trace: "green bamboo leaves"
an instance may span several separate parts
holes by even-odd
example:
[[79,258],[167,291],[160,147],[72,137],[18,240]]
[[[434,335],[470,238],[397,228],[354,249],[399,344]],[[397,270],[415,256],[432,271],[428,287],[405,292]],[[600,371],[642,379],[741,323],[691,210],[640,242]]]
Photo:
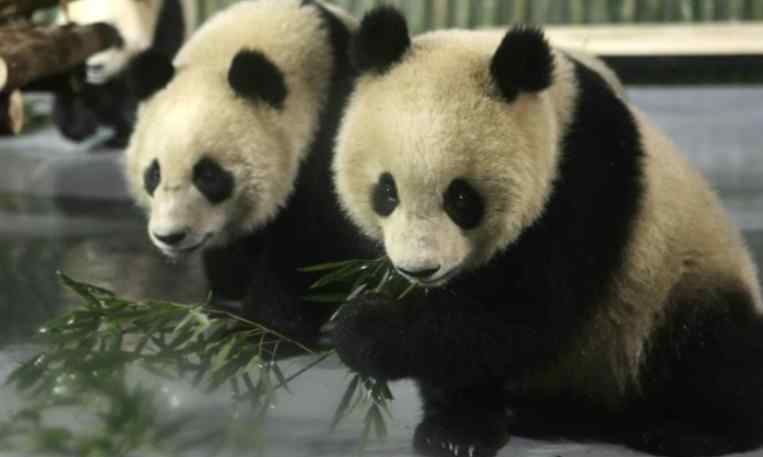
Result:
[[[49,321],[39,330],[38,341],[45,349],[18,366],[6,380],[26,402],[9,421],[0,422],[0,448],[33,453],[95,457],[116,457],[140,454],[181,455],[188,450],[202,445],[213,455],[265,449],[264,423],[279,390],[289,391],[289,383],[333,355],[333,350],[315,354],[299,343],[256,323],[206,304],[189,305],[157,300],[135,302],[118,297],[108,290],[76,281],[60,273],[60,282],[81,299],[81,305]],[[369,291],[401,297],[412,291],[414,287],[395,272],[385,257],[368,260],[351,260],[304,268],[305,273],[320,274],[307,299],[342,304],[354,296]],[[393,398],[387,384],[354,374],[333,417],[331,430],[355,411],[363,411],[364,423],[357,449],[360,453],[373,438],[382,439],[387,435],[388,402]],[[230,419],[209,424],[204,417],[174,409],[158,391],[130,381],[137,369],[171,381],[188,380],[192,386],[210,393],[228,385],[232,400]],[[287,375],[277,363],[279,348],[290,346],[290,352],[314,357],[300,369]],[[87,427],[63,425],[54,418],[75,413],[87,417]],[[197,432],[188,434],[188,426],[194,424]]]
[[[121,456],[140,451],[160,449],[172,455],[189,446],[181,425],[202,419],[188,414],[180,414],[173,418],[160,413],[157,405],[162,404],[156,392],[128,382],[130,371],[141,369],[170,380],[186,379],[209,393],[230,384],[235,405],[249,404],[248,416],[261,423],[274,400],[276,390],[287,387],[288,379],[275,360],[279,345],[290,344],[308,354],[309,350],[298,343],[239,316],[204,305],[188,305],[159,301],[133,302],[119,298],[107,290],[73,280],[61,274],[60,281],[82,299],[81,306],[50,321],[40,329],[40,341],[47,349],[21,364],[6,380],[29,402],[12,420],[0,425],[0,445],[62,455],[95,456]],[[77,408],[91,413],[94,426],[85,431],[51,424],[50,417]],[[205,427],[215,439],[228,436],[234,427],[221,426]],[[256,439],[246,447],[261,447],[262,442]],[[222,442],[213,447],[220,450],[230,443]],[[249,437],[264,438],[261,434],[249,433]]]
[[357,410],[365,409],[364,424],[357,450],[361,453],[367,446],[373,437],[380,441],[386,439],[388,432],[385,417],[391,417],[388,404],[394,399],[387,384],[370,378],[364,378],[356,373],[352,378],[337,408],[332,421],[332,430],[336,429],[341,421]]

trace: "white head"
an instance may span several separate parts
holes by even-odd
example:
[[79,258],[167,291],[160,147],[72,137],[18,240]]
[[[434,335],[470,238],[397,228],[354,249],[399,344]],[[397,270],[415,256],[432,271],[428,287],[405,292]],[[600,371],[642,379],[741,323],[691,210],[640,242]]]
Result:
[[364,17],[354,46],[355,58],[362,73],[351,98],[339,134],[334,165],[337,193],[348,216],[369,236],[383,242],[390,260],[403,275],[428,286],[440,286],[456,275],[488,262],[495,254],[518,238],[541,214],[556,173],[560,116],[549,95],[556,57],[539,31],[518,27],[505,34],[479,32],[447,31],[423,35],[411,42],[404,19],[394,10],[382,7]]
[[149,214],[148,232],[155,245],[168,255],[175,256],[206,246],[225,244],[268,223],[285,204],[293,188],[299,165],[306,152],[318,122],[318,114],[324,103],[332,69],[332,51],[327,30],[315,5],[300,6],[300,0],[263,0],[235,4],[209,20],[180,51],[172,67],[167,65],[163,71],[159,62],[153,65],[155,75],[166,75],[140,91],[152,96],[139,108],[138,121],[126,154],[126,173],[135,199]]
[[88,59],[86,65],[86,73],[88,82],[95,84],[103,84],[124,70],[132,58],[149,48],[153,41],[155,28],[161,10],[162,0],[79,0],[68,5],[69,16],[75,22],[81,24],[89,24],[99,22],[105,22],[115,27],[122,37],[122,44],[95,54]]

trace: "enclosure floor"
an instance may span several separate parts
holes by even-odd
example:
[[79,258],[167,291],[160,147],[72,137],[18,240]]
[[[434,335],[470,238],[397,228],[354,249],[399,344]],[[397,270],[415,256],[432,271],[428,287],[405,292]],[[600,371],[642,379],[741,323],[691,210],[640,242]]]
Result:
[[[149,246],[141,214],[130,204],[119,170],[120,154],[89,149],[90,145],[75,145],[66,142],[49,126],[21,138],[0,140],[0,313],[0,380],[35,349],[28,344],[34,328],[71,300],[55,284],[54,272],[60,269],[79,279],[100,284],[132,298],[153,297],[201,302],[207,294],[197,258],[181,264],[167,262]],[[703,170],[720,192],[733,219],[742,227],[759,264],[763,265],[763,98],[763,88],[638,88],[629,90],[629,97],[688,154],[689,159]],[[327,433],[331,417],[349,379],[336,360],[330,360],[291,383],[292,394],[280,394],[267,426],[267,456],[340,456],[353,454],[362,426],[359,416],[346,422],[333,434]],[[389,439],[366,450],[366,456],[413,456],[410,440],[419,417],[419,403],[413,383],[401,382],[393,384],[394,397]],[[572,457],[583,456],[602,457],[642,455],[618,446],[587,443],[537,441],[515,438],[501,451],[500,456]],[[212,421],[224,419],[232,404],[224,392],[211,396],[199,395],[182,383],[171,383],[147,378],[141,380],[162,389],[169,404],[203,413]],[[0,388],[0,418],[8,417],[19,405],[13,391]],[[307,360],[297,359],[283,365],[291,373]],[[21,454],[0,453],[1,457],[20,456]],[[190,455],[206,456],[203,449]],[[763,455],[761,451],[746,455]]]

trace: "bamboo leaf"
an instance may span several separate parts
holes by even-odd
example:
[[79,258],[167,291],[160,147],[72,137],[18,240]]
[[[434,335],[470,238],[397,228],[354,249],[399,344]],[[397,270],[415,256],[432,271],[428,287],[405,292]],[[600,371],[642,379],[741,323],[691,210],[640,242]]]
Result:
[[330,292],[326,294],[313,294],[301,297],[305,301],[319,303],[342,303],[347,299],[347,295],[338,293],[331,294]]
[[272,362],[271,366],[274,374],[279,384],[279,387],[283,387],[288,393],[292,393],[288,386],[288,382],[281,369],[278,364]]
[[356,264],[364,261],[360,260],[346,260],[344,261],[330,262],[301,268],[297,271],[306,272],[321,272],[339,269]]
[[332,432],[336,430],[336,428],[342,419],[348,414],[351,401],[355,395],[358,386],[360,382],[360,375],[355,374],[346,389],[336,410],[333,417],[330,429]]
[[373,405],[369,410],[370,419],[374,425],[374,428],[376,432],[376,436],[378,440],[382,441],[386,439],[388,435],[388,432],[385,420],[378,405]]

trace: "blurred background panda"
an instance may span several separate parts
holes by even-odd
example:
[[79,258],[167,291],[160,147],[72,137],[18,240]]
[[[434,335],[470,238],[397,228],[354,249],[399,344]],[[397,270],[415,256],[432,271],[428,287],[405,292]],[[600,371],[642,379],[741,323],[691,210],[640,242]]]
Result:
[[100,126],[113,129],[113,136],[100,145],[110,148],[121,148],[125,147],[133,126],[137,101],[134,87],[150,68],[140,68],[132,64],[134,58],[143,53],[154,53],[172,59],[196,23],[196,9],[194,0],[79,0],[68,5],[67,14],[62,14],[60,20],[84,24],[103,22],[113,25],[120,34],[122,41],[121,45],[93,55],[85,63],[74,70],[66,85],[57,92],[54,107],[54,122],[64,137],[74,141],[83,141],[95,134]]
[[[308,344],[317,339],[320,326],[334,310],[334,303],[305,303],[302,298],[318,276],[297,271],[301,267],[349,258],[368,258],[378,254],[375,246],[361,238],[341,213],[331,188],[331,162],[334,134],[355,73],[350,70],[348,46],[356,21],[340,9],[317,1],[291,0],[260,0],[237,2],[208,19],[180,50],[171,67],[167,62],[164,80],[152,81],[139,110],[137,124],[125,154],[125,173],[133,198],[148,214],[147,230],[152,243],[170,259],[184,259],[201,252],[207,278],[215,301],[242,302],[247,318]],[[152,68],[162,67],[155,58]]]

